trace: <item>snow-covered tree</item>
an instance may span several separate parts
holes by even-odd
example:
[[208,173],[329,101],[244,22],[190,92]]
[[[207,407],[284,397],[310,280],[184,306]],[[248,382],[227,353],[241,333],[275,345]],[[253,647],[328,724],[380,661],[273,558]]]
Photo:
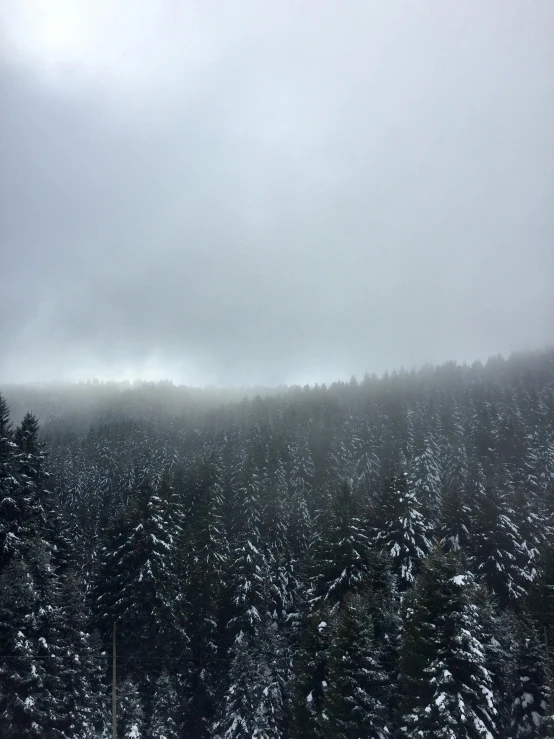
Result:
[[205,475],[204,486],[198,488],[190,514],[195,523],[184,529],[184,535],[180,538],[179,547],[182,560],[181,567],[182,589],[186,594],[186,613],[190,658],[188,673],[188,694],[184,722],[184,731],[193,737],[208,736],[224,680],[222,661],[226,655],[226,641],[222,636],[221,622],[226,614],[222,613],[228,589],[226,579],[229,556],[229,545],[225,517],[225,503],[221,481],[218,474],[212,477]]
[[503,605],[513,604],[524,595],[530,578],[523,565],[523,544],[521,535],[515,523],[515,517],[505,493],[496,485],[489,485],[483,495],[476,496],[472,536],[471,562],[474,571]]
[[310,545],[312,538],[313,516],[309,503],[311,496],[314,471],[313,461],[309,449],[306,444],[291,445],[290,452],[291,459],[290,482],[290,528],[289,535],[293,553],[296,559],[301,560]]
[[393,571],[397,575],[399,588],[402,592],[413,583],[421,562],[428,554],[431,548],[432,528],[424,517],[420,503],[408,486],[407,473],[399,476],[394,476],[386,480],[377,503],[374,519],[372,542],[376,550],[385,553],[390,557]]
[[446,490],[452,489],[463,490],[466,486],[470,474],[463,420],[457,407],[453,410],[451,419],[452,425],[452,432],[451,437],[447,443],[444,468],[444,481]]
[[321,518],[322,530],[314,547],[313,560],[316,572],[312,577],[312,588],[309,594],[314,604],[321,600],[325,601],[332,611],[337,608],[345,594],[354,589],[360,588],[368,575],[369,539],[362,518],[362,508],[350,481],[344,481],[331,501],[330,507]]
[[35,581],[24,561],[15,557],[1,572],[0,579],[0,735],[8,739],[41,739],[46,736],[60,737],[57,729],[60,719],[58,702],[48,689],[45,665],[46,660],[40,658],[36,629],[36,618],[39,614],[39,600]]
[[467,553],[470,538],[471,522],[471,499],[467,492],[464,494],[455,484],[448,486],[444,494],[439,525],[439,538],[444,551],[462,552]]
[[537,565],[537,577],[531,586],[528,597],[528,604],[531,615],[539,633],[543,635],[545,654],[548,650],[549,659],[546,666],[546,670],[549,677],[548,689],[551,703],[551,715],[554,715],[554,651],[551,646],[547,651],[546,646],[554,644],[554,540],[549,539],[543,547]]
[[166,658],[175,656],[186,650],[188,640],[184,627],[181,598],[177,598],[176,559],[175,549],[178,531],[171,500],[146,484],[140,489],[130,510],[124,510],[109,529],[106,542],[101,554],[101,561],[92,596],[92,607],[95,613],[95,623],[104,641],[105,648],[110,649],[113,623],[117,624],[119,650],[132,674],[133,660],[150,659],[153,670],[157,663],[162,664]]
[[143,706],[139,688],[136,682],[130,678],[126,678],[119,687],[118,692],[118,736],[121,735],[125,739],[145,739],[146,735],[146,731]]
[[280,739],[283,735],[284,714],[281,682],[275,665],[279,663],[280,647],[278,637],[271,624],[268,628],[259,628],[256,633],[240,631],[235,640],[231,652],[231,660],[229,674],[229,685],[222,705],[212,730],[214,739]]
[[179,710],[181,703],[179,699],[177,680],[164,670],[157,679],[154,692],[152,717],[148,734],[149,739],[180,739],[181,735],[179,728],[180,719]]
[[303,626],[299,648],[295,662],[295,675],[293,689],[293,735],[307,739],[324,739],[328,718],[325,711],[325,706],[328,683],[328,663],[332,632],[330,624],[331,616],[326,608],[312,612],[303,619]]
[[330,739],[356,739],[361,736],[367,739],[386,739],[392,736],[386,702],[389,677],[380,661],[383,655],[376,642],[368,599],[360,593],[347,595],[333,619],[333,633],[327,668],[327,687],[324,699],[324,711],[326,719],[322,724],[324,736]]
[[367,442],[365,446],[361,449],[356,463],[354,479],[355,484],[362,496],[367,501],[372,501],[377,495],[380,487],[381,479],[381,462],[372,443]]
[[270,571],[261,534],[262,516],[261,485],[255,467],[246,467],[243,486],[239,490],[237,505],[240,509],[239,524],[231,550],[232,577],[231,582],[232,608],[228,628],[233,637],[230,653],[228,684],[214,723],[213,736],[219,739],[243,739],[254,736],[264,739],[277,739],[280,735],[283,718],[282,687],[276,667],[283,661],[284,650],[276,622],[270,611]]
[[476,587],[470,574],[461,569],[456,555],[435,551],[424,565],[417,583],[407,600],[402,649],[401,668],[404,698],[400,734],[407,739],[488,739],[500,737],[496,723],[497,709],[492,680],[487,663],[484,636],[474,595]]
[[422,507],[428,517],[436,518],[441,505],[442,485],[442,474],[439,448],[434,435],[429,433],[424,436],[420,450],[410,462],[408,469],[408,488]]
[[516,671],[510,722],[510,739],[537,739],[550,736],[547,713],[549,702],[544,644],[540,634],[526,613],[526,618],[519,623],[519,635],[516,657]]

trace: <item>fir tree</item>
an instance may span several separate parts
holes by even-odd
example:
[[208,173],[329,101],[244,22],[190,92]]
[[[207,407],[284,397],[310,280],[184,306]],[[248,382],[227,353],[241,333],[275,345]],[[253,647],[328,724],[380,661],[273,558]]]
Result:
[[547,673],[543,641],[526,613],[525,618],[520,621],[519,637],[516,658],[516,671],[511,713],[510,728],[510,739],[537,739],[550,736],[547,720],[548,700]]
[[277,671],[273,668],[272,661],[278,658],[279,647],[267,629],[259,629],[257,634],[240,631],[233,645],[231,664],[229,672],[229,684],[222,709],[213,728],[213,739],[248,739],[255,737],[261,739],[278,739],[282,738],[283,716],[282,688]]
[[311,496],[312,482],[314,471],[313,462],[309,450],[306,445],[296,445],[291,448],[290,495],[290,530],[289,535],[293,553],[296,559],[301,561],[311,543],[312,538],[313,512],[310,508],[308,502]]
[[182,567],[182,580],[186,583],[187,603],[187,630],[190,640],[190,667],[188,671],[189,692],[185,718],[185,730],[190,737],[208,736],[222,685],[222,661],[225,657],[226,640],[221,636],[221,622],[225,615],[220,612],[226,593],[225,579],[228,565],[229,549],[224,519],[224,505],[223,492],[219,483],[215,480],[199,491],[195,501],[194,527],[187,530],[180,547],[187,555]]
[[120,735],[125,739],[143,739],[145,732],[145,726],[144,711],[141,697],[138,685],[130,678],[126,678],[119,687],[118,694],[118,702],[119,706],[118,717],[118,735]]
[[399,590],[405,590],[414,580],[421,561],[426,557],[431,548],[432,531],[424,517],[419,502],[413,492],[408,489],[407,474],[400,476],[394,476],[385,481],[376,509],[373,538],[373,544],[376,549],[386,554],[391,558],[392,568],[398,579]]
[[44,659],[40,659],[38,641],[36,637],[36,617],[38,613],[38,600],[35,583],[23,560],[15,559],[4,568],[0,576],[0,662],[0,735],[8,739],[42,739],[46,736],[58,737],[57,726],[60,720],[55,699],[48,690]]
[[275,622],[269,613],[270,595],[269,569],[261,536],[261,505],[260,483],[253,467],[247,469],[246,482],[240,490],[240,496],[237,502],[242,514],[239,519],[241,523],[232,552],[233,576],[232,584],[233,616],[229,622],[229,628],[234,635],[230,656],[229,683],[214,725],[214,736],[223,739],[240,739],[255,736],[265,739],[276,739],[280,734],[283,721],[282,692],[275,664],[283,654]]
[[426,562],[416,586],[407,601],[402,650],[401,669],[405,699],[400,734],[408,739],[489,739],[500,736],[496,726],[496,708],[492,678],[487,666],[483,631],[479,621],[479,612],[474,599],[475,587],[470,574],[462,571],[454,554],[444,555],[438,550]]
[[444,551],[462,552],[467,553],[470,540],[471,520],[471,500],[469,495],[463,495],[461,491],[456,485],[452,484],[446,490],[443,499],[439,530],[440,541]]
[[330,650],[327,671],[327,688],[324,701],[324,712],[327,720],[323,724],[324,735],[330,739],[356,739],[361,736],[370,739],[385,739],[391,736],[389,719],[386,706],[386,688],[389,683],[389,677],[383,669],[379,659],[382,655],[376,644],[368,600],[361,594],[348,595],[334,619],[333,640]]
[[514,521],[514,513],[508,504],[507,497],[497,486],[489,485],[484,494],[476,498],[476,508],[473,524],[472,549],[472,562],[475,572],[485,583],[503,605],[515,604],[525,593],[525,589],[528,582],[528,574],[522,566],[523,546],[520,533]]
[[153,713],[148,736],[152,739],[180,739],[181,735],[179,728],[179,709],[180,703],[176,681],[165,669],[158,678],[156,682],[153,703]]
[[549,714],[554,716],[553,694],[554,690],[554,640],[554,541],[549,539],[543,548],[537,564],[538,575],[530,589],[528,599],[528,606],[532,617],[542,638],[545,652],[549,658],[546,664],[547,690],[550,700]]
[[118,646],[123,663],[132,676],[135,662],[149,660],[152,671],[160,670],[166,659],[186,652],[188,639],[184,628],[181,599],[177,597],[175,544],[178,531],[170,500],[154,491],[148,484],[137,492],[137,498],[130,510],[123,511],[109,530],[93,592],[91,596],[95,617],[94,622],[103,639],[105,648],[110,650],[112,627],[116,622],[118,630]]
[[355,478],[356,486],[364,499],[371,502],[377,495],[380,487],[381,477],[381,463],[373,445],[368,444],[365,449],[361,453],[356,464],[355,471]]
[[324,739],[328,717],[325,712],[326,697],[328,684],[328,663],[331,640],[330,615],[326,609],[315,611],[304,618],[300,644],[295,663],[295,675],[293,689],[293,736],[308,739]]
[[451,439],[448,442],[445,461],[444,476],[445,486],[447,490],[463,490],[466,486],[470,474],[469,463],[465,441],[465,435],[461,415],[458,408],[455,408],[452,414],[451,419],[453,430]]
[[331,611],[338,607],[344,595],[352,589],[360,588],[367,578],[369,541],[362,522],[360,504],[349,481],[345,480],[332,500],[330,508],[322,518],[323,530],[315,546],[313,557],[317,573],[313,576],[311,593],[314,603],[323,600],[331,607]]
[[410,491],[415,497],[429,518],[435,519],[441,506],[442,478],[439,449],[433,434],[426,434],[423,439],[421,451],[410,461],[408,472],[408,486]]

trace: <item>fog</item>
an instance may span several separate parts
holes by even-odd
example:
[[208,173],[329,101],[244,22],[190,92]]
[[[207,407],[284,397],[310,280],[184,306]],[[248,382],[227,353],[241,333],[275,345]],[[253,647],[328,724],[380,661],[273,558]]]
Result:
[[554,343],[554,5],[548,0],[525,2],[335,2],[147,2],[143,0],[1,0],[0,15],[0,382],[167,377],[191,385],[234,385],[318,382],[451,359],[466,361]]

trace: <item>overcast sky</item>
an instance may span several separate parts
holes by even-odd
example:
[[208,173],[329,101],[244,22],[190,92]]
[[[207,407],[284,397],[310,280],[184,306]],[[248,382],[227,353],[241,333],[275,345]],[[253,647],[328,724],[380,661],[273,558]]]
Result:
[[548,1],[346,0],[0,0],[0,381],[127,377],[167,377],[189,384],[269,384],[324,381],[451,359],[465,361],[554,343],[554,2]]

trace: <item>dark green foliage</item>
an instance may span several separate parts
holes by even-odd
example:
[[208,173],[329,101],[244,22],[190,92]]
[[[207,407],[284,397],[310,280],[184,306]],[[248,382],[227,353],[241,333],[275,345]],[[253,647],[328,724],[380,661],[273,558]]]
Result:
[[376,506],[373,529],[373,545],[375,549],[390,557],[392,570],[396,574],[399,590],[405,590],[413,583],[422,561],[427,555],[431,548],[432,531],[422,512],[422,506],[408,486],[407,474],[391,476],[386,480]]
[[502,736],[497,727],[497,699],[486,656],[485,636],[476,602],[476,588],[469,573],[463,572],[455,555],[436,551],[425,563],[420,577],[406,602],[401,665],[403,704],[401,723],[401,735],[407,739],[486,739]]
[[118,517],[108,532],[106,543],[102,551],[95,586],[90,599],[94,627],[98,629],[106,652],[111,650],[113,623],[117,626],[117,640],[121,678],[128,678],[139,691],[141,702],[141,720],[148,724],[152,708],[152,683],[168,663],[182,668],[188,665],[188,638],[186,634],[183,599],[178,587],[175,551],[179,528],[170,487],[163,485],[157,492],[148,484],[144,484],[137,492],[132,506]]
[[258,627],[256,636],[251,632],[240,632],[235,640],[231,653],[231,662],[229,672],[229,685],[211,735],[216,739],[248,739],[253,736],[262,739],[280,739],[283,730],[284,716],[282,685],[278,669],[281,648],[276,630],[269,623],[265,628]]
[[184,529],[184,534],[178,542],[181,581],[185,583],[187,629],[190,659],[187,671],[187,685],[182,687],[182,692],[188,695],[184,716],[184,729],[188,737],[199,737],[210,736],[210,728],[224,682],[223,662],[226,657],[225,641],[221,637],[223,616],[221,606],[228,596],[226,579],[229,557],[229,545],[226,534],[224,501],[222,487],[216,479],[207,479],[203,487],[198,490],[190,514],[194,517],[195,525]]
[[530,589],[528,600],[528,607],[539,634],[541,634],[545,652],[545,657],[547,652],[549,658],[545,666],[547,678],[547,693],[550,697],[550,714],[554,716],[554,705],[553,701],[554,693],[554,568],[554,541],[549,539],[543,549],[537,564],[538,575]]
[[510,739],[530,739],[551,736],[547,722],[547,716],[549,701],[545,652],[544,634],[536,628],[527,615],[519,624],[517,651],[515,657],[516,667],[510,725]]
[[465,496],[456,484],[452,483],[445,491],[443,498],[441,521],[439,536],[444,552],[452,551],[467,554],[470,541],[471,521],[471,498],[466,492]]
[[349,482],[345,480],[331,500],[329,508],[321,517],[322,530],[314,547],[313,559],[316,571],[312,579],[311,601],[315,604],[322,601],[333,610],[338,606],[346,593],[361,588],[367,579],[369,556],[369,538],[363,523],[361,503]]
[[424,434],[417,453],[412,458],[408,472],[408,488],[420,505],[426,516],[431,520],[435,520],[441,507],[442,487],[442,475],[440,454],[437,442],[433,434]]
[[332,637],[329,610],[317,610],[304,618],[299,648],[294,665],[293,706],[292,737],[311,739],[321,739],[325,736],[326,724],[325,708],[328,680],[328,669],[329,653]]
[[176,679],[171,677],[165,669],[156,681],[153,702],[153,713],[150,725],[149,734],[150,739],[180,739],[181,735],[179,728],[180,719],[179,714],[180,701],[179,698],[179,687]]
[[504,606],[513,604],[525,595],[529,580],[524,559],[524,542],[515,522],[515,517],[507,496],[497,484],[488,486],[482,495],[476,496],[472,540],[472,563],[475,572]]
[[337,739],[356,739],[362,736],[368,739],[385,739],[392,736],[391,722],[387,709],[388,688],[390,684],[390,677],[383,667],[382,660],[384,653],[378,646],[375,637],[368,599],[363,595],[358,593],[346,597],[341,607],[333,618],[333,635],[327,668],[327,687],[324,700],[324,711],[326,718],[322,728],[325,737]]
[[144,710],[138,685],[130,678],[126,678],[120,685],[118,691],[118,735],[126,739],[142,739],[143,733],[145,729],[145,723]]
[[6,739],[35,738],[40,739],[56,726],[60,717],[58,713],[55,699],[48,690],[45,660],[38,659],[39,646],[36,634],[37,629],[38,601],[35,582],[24,562],[15,558],[0,573],[0,674],[0,735]]

